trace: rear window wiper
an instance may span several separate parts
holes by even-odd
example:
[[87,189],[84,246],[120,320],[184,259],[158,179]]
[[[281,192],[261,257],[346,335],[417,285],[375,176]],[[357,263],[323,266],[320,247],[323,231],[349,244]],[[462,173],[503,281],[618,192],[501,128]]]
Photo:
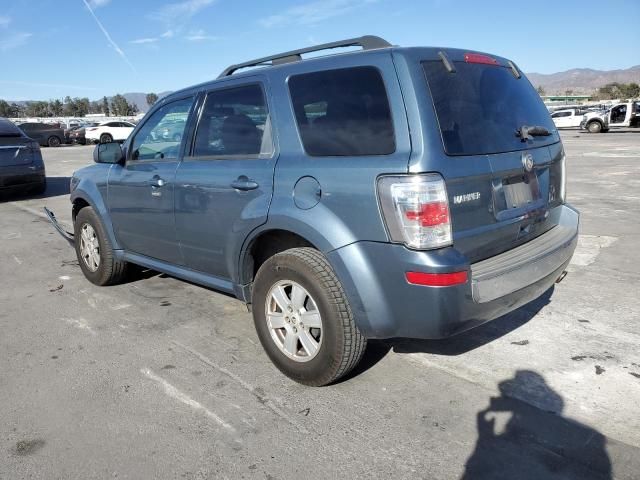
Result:
[[528,140],[533,137],[542,136],[549,136],[552,134],[549,130],[542,126],[528,126],[524,125],[517,129],[516,130],[515,135],[520,138],[524,142]]

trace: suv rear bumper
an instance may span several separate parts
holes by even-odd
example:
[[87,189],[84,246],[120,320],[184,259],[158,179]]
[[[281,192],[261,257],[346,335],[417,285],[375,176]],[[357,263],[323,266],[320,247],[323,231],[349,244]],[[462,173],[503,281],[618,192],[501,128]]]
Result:
[[[557,226],[532,241],[501,254],[474,264],[469,264],[464,256],[452,248],[430,251],[414,251],[397,244],[369,242],[358,242],[330,252],[328,257],[342,282],[356,321],[363,334],[369,338],[409,337],[414,338],[441,338],[450,336],[506,314],[535,299],[551,287],[567,266],[576,247],[578,235],[579,215],[573,208],[563,205],[552,210],[550,214]],[[409,284],[405,279],[405,272],[416,271],[439,273],[463,271],[469,271],[469,281],[465,284],[447,287],[428,287]]]

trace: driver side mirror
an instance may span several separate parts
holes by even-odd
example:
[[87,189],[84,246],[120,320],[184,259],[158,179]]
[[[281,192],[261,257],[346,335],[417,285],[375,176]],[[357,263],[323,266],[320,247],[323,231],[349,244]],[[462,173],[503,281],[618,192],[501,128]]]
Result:
[[95,147],[93,155],[94,162],[98,163],[113,164],[121,163],[124,159],[124,155],[121,147],[119,143],[115,142],[99,144]]

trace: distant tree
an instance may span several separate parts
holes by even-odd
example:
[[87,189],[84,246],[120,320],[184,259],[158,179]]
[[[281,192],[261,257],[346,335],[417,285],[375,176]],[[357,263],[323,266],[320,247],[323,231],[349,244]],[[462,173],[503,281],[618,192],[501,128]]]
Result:
[[72,117],[78,115],[77,111],[78,107],[76,100],[71,98],[70,96],[66,96],[64,100],[64,107],[63,112],[64,116],[68,116]]
[[49,103],[45,101],[35,101],[33,102],[28,102],[25,110],[25,114],[30,117],[48,117],[52,115],[49,109]]
[[565,92],[565,96],[570,96],[574,94],[573,90],[569,89],[568,88]]
[[50,101],[49,102],[49,109],[52,115],[55,116],[60,116],[62,115],[64,110],[64,106],[62,102],[58,99]]
[[125,97],[119,94],[118,94],[111,98],[111,104],[110,109],[113,115],[117,116],[126,115],[127,107],[128,107],[128,103]]
[[21,118],[25,116],[25,108],[20,105],[14,102],[10,105],[10,115],[8,116],[15,118]]
[[0,117],[11,117],[11,107],[9,103],[4,100],[0,99]]
[[106,116],[108,117],[110,115],[109,104],[108,100],[106,96],[104,96],[102,100],[102,113]]
[[541,97],[546,95],[546,91],[545,91],[544,87],[540,86],[538,86],[537,91],[538,93]]
[[123,95],[117,94],[112,98],[111,105],[111,111],[114,115],[119,116],[129,116],[137,114],[138,109],[137,105],[129,103]]
[[640,85],[634,82],[620,85],[618,87],[620,93],[619,98],[628,99],[632,99],[640,97]]
[[75,99],[76,103],[76,115],[82,117],[84,117],[89,111],[90,107],[90,103],[89,99],[85,97],[86,98],[77,98]]
[[151,106],[156,103],[158,99],[158,95],[154,93],[148,93],[146,96],[146,102],[148,106]]

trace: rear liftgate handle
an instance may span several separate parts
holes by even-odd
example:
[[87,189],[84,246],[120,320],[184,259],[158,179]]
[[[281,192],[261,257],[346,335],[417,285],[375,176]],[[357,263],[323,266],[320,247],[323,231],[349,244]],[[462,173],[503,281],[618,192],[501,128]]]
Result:
[[257,182],[250,180],[246,175],[240,175],[236,180],[231,183],[231,187],[237,190],[244,191],[254,190],[259,186]]

